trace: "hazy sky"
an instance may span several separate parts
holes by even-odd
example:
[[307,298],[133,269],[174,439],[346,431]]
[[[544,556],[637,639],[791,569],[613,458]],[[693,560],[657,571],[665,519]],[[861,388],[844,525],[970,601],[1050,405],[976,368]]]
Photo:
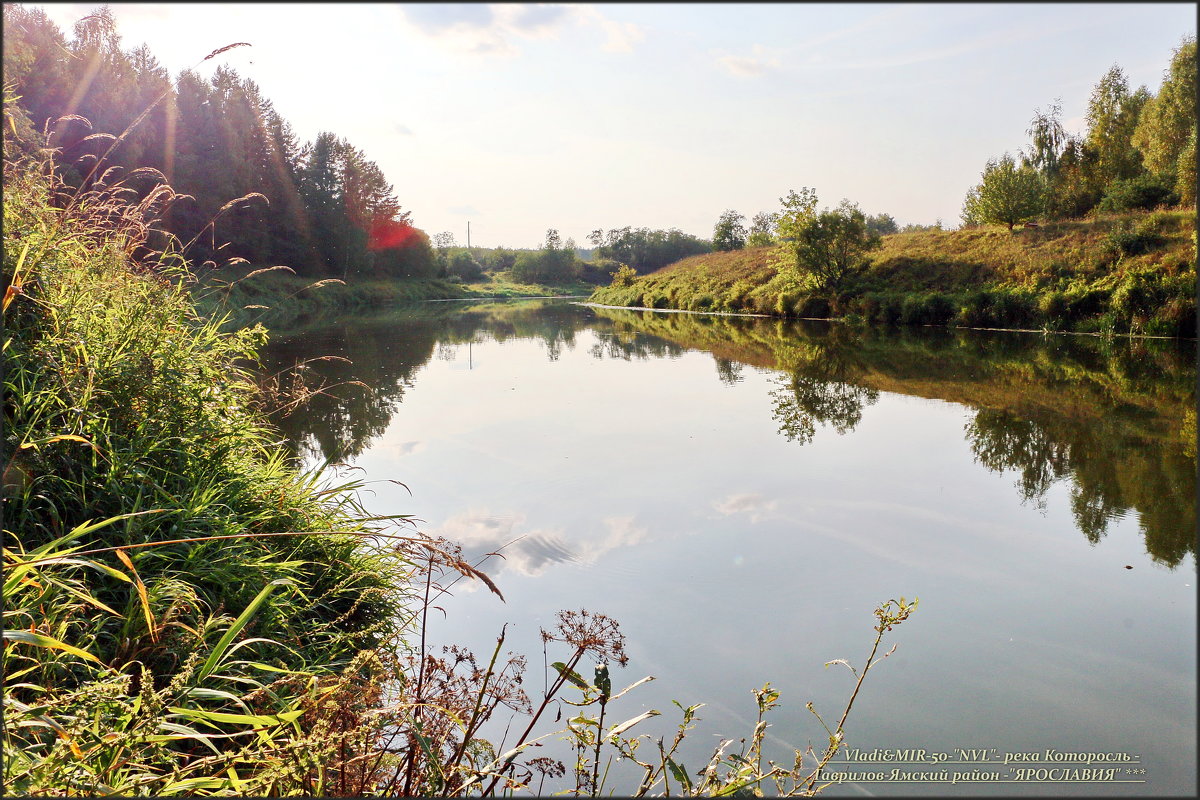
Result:
[[[536,247],[551,226],[584,247],[589,230],[624,226],[673,227],[707,238],[725,208],[746,214],[775,209],[790,188],[815,187],[823,206],[849,197],[869,213],[889,212],[900,222],[958,224],[962,201],[989,158],[1023,147],[1032,113],[1061,97],[1068,131],[1082,131],[1089,92],[1110,65],[1120,64],[1132,83],[1157,91],[1174,48],[1196,29],[1196,4],[632,4],[113,4],[113,8],[126,48],[145,42],[174,75],[229,42],[251,42],[206,64],[205,74],[221,62],[256,81],[303,141],[329,129],[360,148],[383,169],[416,224],[431,234],[449,230],[464,244],[468,219],[476,246]],[[42,4],[65,32],[100,4]]]

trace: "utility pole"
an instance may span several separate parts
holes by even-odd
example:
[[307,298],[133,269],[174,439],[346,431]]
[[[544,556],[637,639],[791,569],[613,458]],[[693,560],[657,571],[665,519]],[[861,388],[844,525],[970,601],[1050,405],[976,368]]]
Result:
[[468,248],[469,250],[471,246],[470,243],[470,223],[468,220],[467,225],[467,242]]

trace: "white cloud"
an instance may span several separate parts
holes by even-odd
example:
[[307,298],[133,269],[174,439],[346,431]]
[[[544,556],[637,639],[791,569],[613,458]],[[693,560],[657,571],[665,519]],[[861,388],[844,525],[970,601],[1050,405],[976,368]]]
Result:
[[601,49],[614,52],[631,52],[634,44],[644,38],[644,32],[635,24],[609,19],[593,5],[536,4],[417,4],[403,6],[401,10],[407,22],[415,29],[456,51],[484,56],[512,57],[520,54],[517,40],[556,39],[568,24],[599,27],[607,37]]
[[767,499],[764,495],[757,493],[742,493],[730,495],[722,500],[713,502],[713,508],[721,514],[727,516],[742,513],[746,513],[752,523],[756,523],[766,518],[777,509],[777,501]]
[[462,546],[464,559],[474,564],[489,553],[498,553],[500,557],[486,559],[479,566],[490,574],[511,570],[527,576],[538,576],[555,563],[593,564],[603,555],[618,548],[634,546],[648,540],[649,530],[634,524],[632,517],[610,517],[602,520],[607,533],[598,538],[589,537],[580,542],[569,541],[561,529],[545,529],[525,530],[526,516],[519,513],[495,514],[485,510],[470,510],[447,519],[439,528],[428,532],[433,536],[448,539]]
[[758,77],[781,67],[781,63],[778,57],[762,45],[756,44],[751,47],[751,55],[745,56],[724,55],[717,58],[718,63],[725,67],[731,74],[741,77]]

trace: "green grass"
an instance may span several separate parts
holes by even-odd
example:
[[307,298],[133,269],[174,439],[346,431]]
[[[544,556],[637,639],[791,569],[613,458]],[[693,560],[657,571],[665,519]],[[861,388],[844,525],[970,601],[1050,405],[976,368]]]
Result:
[[241,789],[249,793],[313,790],[311,762],[325,748],[294,724],[343,670],[382,646],[394,647],[406,625],[411,567],[404,550],[368,545],[367,535],[379,532],[353,498],[354,484],[331,486],[288,465],[260,414],[262,398],[246,366],[265,337],[262,327],[234,330],[194,312],[185,264],[170,255],[138,260],[131,257],[145,242],[145,219],[114,195],[94,192],[69,201],[65,210],[50,204],[52,181],[35,171],[6,164],[4,207],[4,475],[5,619],[5,780],[15,793],[156,793]]
[[1173,336],[1195,336],[1195,210],[1176,210],[1102,216],[1094,219],[1061,222],[1010,232],[1001,227],[897,234],[884,237],[882,248],[871,254],[868,267],[839,293],[813,292],[798,274],[775,264],[771,247],[693,256],[626,284],[600,288],[590,299],[608,305],[758,313],[790,317],[842,318],[873,323],[953,325],[967,327],[1024,328]]

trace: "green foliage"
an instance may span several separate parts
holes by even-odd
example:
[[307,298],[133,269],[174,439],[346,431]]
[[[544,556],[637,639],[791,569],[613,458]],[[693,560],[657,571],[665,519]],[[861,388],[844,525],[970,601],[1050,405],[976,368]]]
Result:
[[607,231],[596,229],[589,235],[588,240],[595,248],[595,255],[628,265],[641,274],[657,270],[671,263],[693,255],[712,252],[712,244],[673,228],[668,230],[652,230],[645,228],[626,227]]
[[970,225],[994,223],[1006,224],[1011,231],[1015,224],[1031,220],[1042,213],[1044,206],[1043,199],[1044,181],[1037,171],[1028,165],[1018,165],[1011,155],[1006,153],[999,159],[989,160],[982,175],[982,182],[967,193],[962,218],[964,223]]
[[1098,207],[1100,211],[1117,212],[1135,210],[1148,210],[1163,206],[1174,205],[1179,201],[1179,197],[1173,190],[1171,180],[1159,175],[1143,174],[1136,177],[1114,181],[1109,184]]
[[1152,250],[1162,242],[1162,236],[1154,230],[1153,226],[1149,226],[1144,223],[1135,225],[1126,219],[1114,225],[1105,238],[1105,244],[1114,256],[1135,256]]
[[451,255],[448,261],[447,270],[449,277],[466,282],[478,280],[484,277],[483,269],[467,251],[459,251]]
[[[411,567],[403,551],[368,547],[368,537],[395,538],[369,523],[352,492],[358,485],[330,486],[289,466],[260,415],[266,398],[247,370],[265,333],[260,327],[231,331],[196,314],[186,287],[195,281],[176,249],[135,260],[146,248],[152,205],[129,205],[119,184],[71,196],[44,173],[6,163],[4,204],[5,440],[5,673],[22,679],[5,687],[5,785],[25,794],[321,793],[316,767],[332,749],[298,722],[312,710],[322,684],[364,652],[387,644],[402,631]],[[49,205],[51,195],[68,198],[63,209]]]
[[1175,190],[1181,205],[1196,206],[1197,180],[1197,154],[1196,150],[1197,136],[1197,131],[1194,126],[1185,145],[1181,151],[1177,162]]
[[557,230],[551,229],[547,231],[547,239],[541,250],[535,252],[523,251],[516,258],[511,271],[514,278],[521,281],[553,285],[571,282],[578,279],[581,271],[580,264],[575,254],[573,245],[563,247]]
[[866,269],[866,253],[881,246],[880,237],[867,227],[865,214],[854,204],[844,200],[837,208],[809,216],[805,224],[792,231],[793,235],[781,246],[789,253],[798,272],[809,278],[816,289],[824,291],[836,291],[855,275]]
[[1196,109],[1197,73],[1195,36],[1190,35],[1185,37],[1174,53],[1158,94],[1147,102],[1141,114],[1132,137],[1132,143],[1142,155],[1146,169],[1154,173],[1175,174],[1179,168],[1181,155],[1187,147],[1189,139],[1194,139],[1197,122]]
[[878,236],[891,235],[899,232],[899,227],[894,218],[890,215],[885,213],[866,217],[867,229]]
[[1027,132],[1031,139],[1030,151],[1026,159],[1035,168],[1051,178],[1058,174],[1061,157],[1067,145],[1069,138],[1061,123],[1062,108],[1061,99],[1057,99],[1045,113],[1036,108],[1034,117]]
[[1114,65],[1101,79],[1093,91],[1089,102],[1087,116],[1088,127],[1085,142],[1094,155],[1094,166],[1096,177],[1102,186],[1115,181],[1134,177],[1142,171],[1142,157],[1131,140],[1140,115],[1150,96],[1145,86],[1131,93],[1122,68]]
[[777,226],[780,214],[772,212],[759,212],[753,217],[746,240],[746,247],[760,247],[769,246],[776,243]]
[[611,285],[615,287],[627,287],[632,285],[637,276],[636,271],[627,265],[621,265],[613,275]]
[[720,252],[742,249],[746,244],[747,230],[744,224],[745,216],[733,210],[727,210],[722,213],[714,227],[712,242],[713,250]]
[[777,236],[785,250],[789,243],[798,240],[803,230],[807,228],[815,216],[818,200],[815,190],[808,187],[802,187],[799,193],[791,189],[785,197],[780,198],[782,209],[776,222]]

